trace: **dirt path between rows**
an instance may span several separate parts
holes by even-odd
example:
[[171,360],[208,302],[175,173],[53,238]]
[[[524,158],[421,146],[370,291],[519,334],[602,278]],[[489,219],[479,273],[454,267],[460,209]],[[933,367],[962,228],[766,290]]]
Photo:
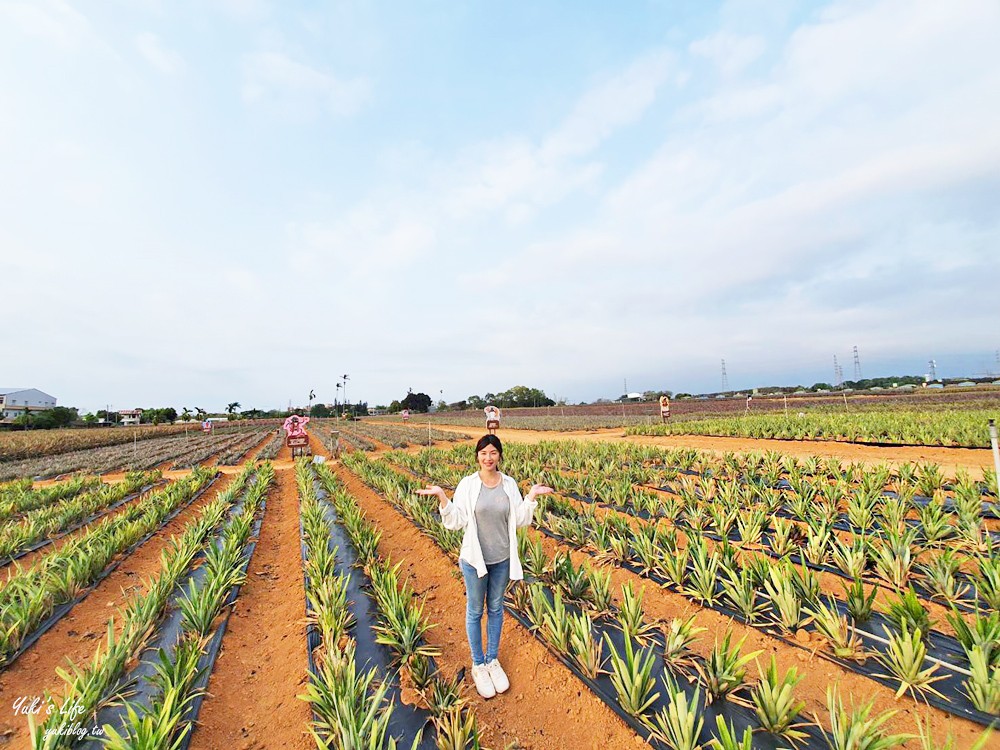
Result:
[[[235,604],[208,687],[209,694],[202,707],[191,745],[192,750],[291,748],[306,750],[314,745],[305,730],[311,717],[308,705],[296,697],[305,692],[307,665],[304,582],[300,544],[298,495],[293,467],[276,470],[276,485],[269,493],[259,539],[248,570],[248,576]],[[289,461],[279,453],[281,464]]]
[[[827,441],[799,441],[706,436],[626,436],[620,428],[561,432],[514,429],[498,430],[496,434],[504,441],[533,444],[545,441],[572,440],[586,442],[623,442],[661,446],[667,448],[693,448],[717,453],[754,451],[759,452],[771,451],[799,457],[813,456],[839,458],[843,461],[868,464],[931,463],[938,464],[948,476],[953,476],[958,468],[968,469],[974,478],[982,479],[982,469],[993,467],[992,453],[987,449],[955,448],[912,446],[875,446]],[[469,432],[469,427],[435,424],[436,429],[456,433]]]
[[[13,715],[12,703],[20,696],[41,696],[45,690],[61,695],[63,684],[54,671],[58,667],[66,667],[68,661],[78,664],[89,663],[98,644],[103,649],[109,619],[129,600],[145,591],[148,579],[160,573],[160,556],[175,535],[180,534],[188,523],[232,481],[232,477],[224,475],[218,478],[211,488],[130,555],[82,601],[75,606],[0,676],[0,744],[13,749],[30,748],[26,717]],[[115,630],[120,632],[120,621]]]

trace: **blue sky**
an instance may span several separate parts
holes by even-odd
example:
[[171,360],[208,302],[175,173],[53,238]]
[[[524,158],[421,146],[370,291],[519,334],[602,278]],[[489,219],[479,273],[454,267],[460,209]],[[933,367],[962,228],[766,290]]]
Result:
[[931,0],[570,3],[282,2],[247,0],[77,2],[0,0],[0,249],[5,305],[0,382],[40,388],[82,408],[159,404],[269,408],[302,401],[310,389],[332,402],[338,375],[351,374],[350,395],[385,404],[412,389],[453,400],[523,383],[575,401],[617,396],[622,390],[716,391],[724,357],[731,387],[832,380],[834,354],[850,379],[852,346],[860,347],[863,375],[924,373],[932,356],[944,376],[1000,371],[997,280],[1000,275],[1000,7],[992,0]]

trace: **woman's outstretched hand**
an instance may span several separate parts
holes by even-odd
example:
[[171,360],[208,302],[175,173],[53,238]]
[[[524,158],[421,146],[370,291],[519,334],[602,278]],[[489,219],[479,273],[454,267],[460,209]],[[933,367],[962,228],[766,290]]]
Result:
[[422,489],[415,490],[415,494],[427,496],[434,495],[439,498],[440,506],[442,509],[447,505],[448,501],[447,495],[440,486],[433,485]]
[[533,500],[535,496],[539,495],[552,493],[554,490],[549,486],[538,484],[533,484],[529,491],[527,500]]

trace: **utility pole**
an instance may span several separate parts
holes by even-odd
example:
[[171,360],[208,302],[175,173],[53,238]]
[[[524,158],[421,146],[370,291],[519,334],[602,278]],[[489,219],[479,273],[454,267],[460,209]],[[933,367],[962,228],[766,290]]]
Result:
[[349,403],[347,397],[347,380],[349,380],[349,375],[345,373],[342,377],[343,382],[344,394],[344,398],[345,408],[347,408]]

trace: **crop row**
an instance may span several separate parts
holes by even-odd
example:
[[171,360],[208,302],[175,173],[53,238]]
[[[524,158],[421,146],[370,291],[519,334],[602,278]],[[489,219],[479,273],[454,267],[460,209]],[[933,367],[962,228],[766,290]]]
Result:
[[[192,719],[181,720],[191,703],[206,638],[190,634],[207,631],[221,597],[238,578],[234,571],[234,552],[243,548],[236,542],[247,537],[247,522],[267,488],[269,467],[264,466],[256,484],[256,498],[243,503],[244,513],[229,524],[225,540],[209,549],[209,543],[228,514],[232,512],[255,469],[249,466],[174,538],[162,554],[160,572],[147,583],[145,592],[129,601],[120,615],[124,625],[117,635],[113,617],[108,623],[107,641],[95,651],[90,663],[57,670],[65,684],[60,701],[47,691],[44,699],[51,707],[46,720],[37,726],[29,716],[33,747],[42,750],[69,747],[88,735],[87,726],[97,725],[101,712],[117,704],[129,668],[158,636],[157,626],[172,601],[183,619],[183,636],[168,650],[156,650],[149,702],[143,708],[127,707],[128,728],[106,725],[94,739],[103,739],[110,748],[179,747],[185,740]],[[203,586],[183,589],[179,585],[190,575],[192,562],[203,553],[205,558]]]
[[31,488],[33,483],[29,476],[10,483],[0,490],[0,522],[6,522],[21,514],[73,496],[83,491],[95,488],[101,484],[100,478],[80,475],[74,477],[67,481],[36,490]]
[[994,409],[959,411],[903,411],[843,413],[802,412],[789,415],[777,413],[765,414],[748,414],[744,416],[670,422],[666,424],[638,424],[629,426],[625,433],[632,435],[701,435],[794,440],[820,440],[872,444],[983,447],[989,447],[988,420],[1000,417],[1000,411]]
[[9,663],[24,646],[29,636],[50,625],[56,609],[83,596],[100,578],[115,558],[150,535],[212,479],[212,473],[198,468],[190,475],[128,507],[124,511],[104,520],[85,533],[72,539],[59,549],[48,554],[29,568],[21,569],[17,562],[12,563],[13,571],[0,587],[0,664]]
[[151,486],[160,479],[160,472],[136,472],[127,474],[122,481],[112,484],[101,484],[96,488],[23,513],[18,519],[9,521],[0,526],[0,565],[58,534],[65,533],[103,514],[145,488]]
[[[192,466],[221,451],[225,451],[242,440],[241,430],[207,435],[200,433],[173,436],[161,439],[89,449],[34,459],[0,463],[0,479],[26,476],[49,477],[81,471],[92,473],[102,473],[119,470],[147,470],[155,468],[168,461],[182,467]],[[264,437],[260,427],[250,432],[256,434],[258,440]]]
[[5,462],[68,452],[78,450],[132,442],[137,439],[141,441],[175,435],[189,429],[187,425],[143,425],[130,428],[109,428],[16,431],[0,434],[0,462]]
[[[621,711],[640,722],[652,742],[673,748],[697,748],[712,740],[721,748],[769,747],[768,737],[817,745],[818,737],[807,728],[799,715],[804,705],[794,697],[794,687],[800,678],[793,668],[780,675],[773,660],[754,687],[744,686],[745,666],[756,654],[740,654],[741,640],[734,645],[729,635],[717,642],[709,659],[694,658],[689,647],[696,634],[690,620],[672,620],[660,636],[642,615],[642,597],[627,586],[622,592],[620,608],[611,606],[608,575],[585,565],[576,569],[567,555],[547,560],[539,543],[524,535],[518,540],[527,575],[545,583],[516,584],[511,592],[511,605],[530,626],[605,699],[610,690],[599,683],[609,681]],[[346,462],[369,485],[386,495],[401,511],[454,555],[459,541],[439,533],[433,509],[411,493],[416,484],[384,466],[354,454]],[[886,720],[865,723],[872,710],[871,702],[845,710],[833,686],[828,693],[829,717],[824,739],[833,748],[892,746],[907,737],[885,738],[877,727]],[[715,718],[715,733],[703,729],[704,717]],[[739,704],[752,706],[752,714],[741,713]]]
[[382,424],[381,423],[363,422],[344,422],[338,428],[342,433],[355,434],[381,442],[395,448],[404,448],[410,445],[430,445],[438,441],[452,442],[471,439],[470,435],[434,429],[427,426],[414,423],[410,426]]
[[338,455],[347,445],[354,450],[375,451],[376,445],[355,431],[342,431],[336,422],[324,421],[312,423],[309,429],[319,436],[324,445],[333,455]]
[[[322,465],[315,468],[323,489],[317,494],[312,471],[306,462],[297,463],[297,480],[301,499],[308,609],[317,639],[311,651],[310,681],[305,698],[313,708],[314,720],[310,730],[320,747],[395,747],[396,742],[412,738],[412,748],[427,746],[422,727],[429,717],[436,734],[435,748],[450,750],[479,747],[479,734],[474,715],[460,696],[459,681],[442,679],[434,664],[435,650],[426,644],[424,636],[430,626],[408,583],[399,579],[398,568],[380,557],[377,550],[381,534],[364,516],[354,499],[343,489],[332,472]],[[395,703],[402,670],[425,706],[422,710]]]
[[[774,630],[792,640],[801,629],[815,632],[830,644],[832,655],[852,668],[873,656],[889,671],[882,677],[899,680],[899,693],[908,690],[940,696],[945,710],[959,710],[982,721],[1000,712],[1000,611],[981,616],[977,610],[968,626],[957,611],[948,619],[963,637],[961,643],[932,630],[929,616],[911,588],[890,602],[885,612],[873,617],[874,592],[866,592],[859,574],[845,585],[845,600],[822,594],[818,577],[805,565],[798,569],[786,560],[776,566],[758,554],[738,554],[738,548],[725,540],[720,548],[710,550],[701,530],[637,525],[613,516],[599,520],[592,512],[580,514],[565,500],[545,498],[540,502],[541,526],[563,541],[638,572],[708,608],[722,605],[736,612],[746,624]],[[1000,559],[980,561],[987,580],[1000,579]],[[933,686],[947,670],[950,682],[947,696]],[[447,471],[429,475],[430,481],[441,482]],[[870,622],[881,630],[861,630]],[[882,551],[888,555],[897,548]]]

